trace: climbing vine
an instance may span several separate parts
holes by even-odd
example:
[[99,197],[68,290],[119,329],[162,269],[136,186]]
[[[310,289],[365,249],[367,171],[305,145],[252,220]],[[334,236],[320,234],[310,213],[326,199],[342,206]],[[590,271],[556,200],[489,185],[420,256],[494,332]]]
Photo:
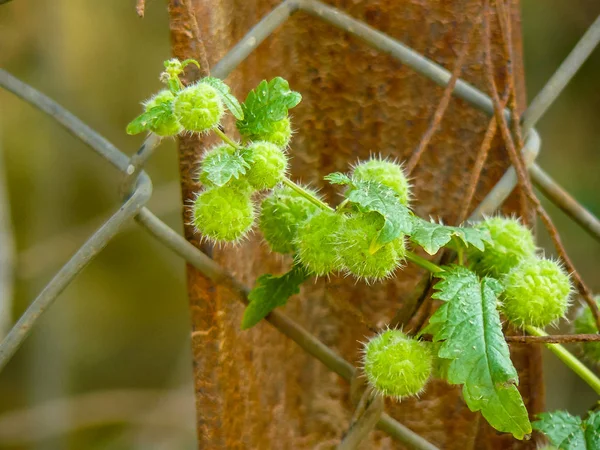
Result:
[[[163,137],[187,133],[216,133],[223,142],[207,150],[201,158],[198,179],[202,185],[192,207],[193,224],[203,238],[218,243],[240,244],[252,229],[257,227],[272,251],[294,257],[291,269],[282,275],[265,274],[259,277],[249,296],[241,327],[252,328],[277,307],[285,305],[307,280],[340,272],[370,284],[391,277],[407,263],[416,264],[428,270],[437,281],[433,297],[441,301],[441,305],[416,337],[390,328],[373,337],[364,345],[363,370],[370,385],[379,393],[399,400],[422,392],[431,377],[444,378],[449,384],[461,385],[464,400],[472,411],[479,411],[494,428],[523,440],[533,431],[529,416],[517,387],[519,382],[502,329],[502,317],[530,334],[543,335],[543,328],[566,316],[573,290],[569,276],[557,261],[542,257],[530,230],[516,218],[495,216],[470,225],[450,226],[416,216],[409,206],[413,196],[401,163],[379,156],[358,163],[346,173],[331,173],[323,179],[339,188],[344,199],[334,209],[315,191],[288,178],[288,157],[292,132],[289,111],[300,103],[302,95],[291,90],[287,81],[279,77],[260,83],[241,105],[224,82],[208,76],[185,88],[179,77],[186,65],[198,62],[169,60],[160,78],[166,87],[144,103],[144,112],[126,127],[129,134],[147,131]],[[584,421],[560,412],[542,415],[533,425],[561,449],[582,448],[570,443],[597,438],[600,425],[596,414]],[[560,346],[551,343],[564,361],[600,394],[600,380]],[[458,254],[457,263],[440,267],[415,253],[417,246],[430,256],[448,247]],[[235,117],[239,140],[225,134],[219,125],[227,109]],[[590,332],[591,313],[582,312],[576,324],[585,332]],[[597,344],[587,344],[587,358],[598,358]]]

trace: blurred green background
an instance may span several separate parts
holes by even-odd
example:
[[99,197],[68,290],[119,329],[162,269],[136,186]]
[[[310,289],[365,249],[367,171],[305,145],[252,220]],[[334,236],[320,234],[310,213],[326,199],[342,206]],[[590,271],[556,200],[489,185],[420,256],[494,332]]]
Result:
[[[70,285],[36,327],[31,335],[0,376],[0,449],[195,449],[194,408],[184,263],[132,224]],[[164,59],[170,57],[166,2],[148,1],[144,20],[136,17],[133,0],[106,0],[98,2],[79,0],[16,0],[0,6],[0,66],[61,103],[127,153],[133,153],[141,139],[124,134],[125,124],[139,112],[139,102],[159,87],[157,75]],[[11,320],[15,321],[63,263],[118,206],[119,173],[47,117],[10,94],[0,91],[0,161],[4,168],[0,182],[6,189],[9,198],[0,197],[0,210],[10,214],[14,237],[14,277]],[[541,166],[593,212],[600,215],[600,83],[600,51],[596,51],[538,125],[543,140]],[[528,98],[532,99],[600,11],[598,0],[524,0],[522,4],[526,75]],[[147,167],[156,188],[149,207],[177,231],[181,229],[177,163],[174,140],[162,145]],[[550,204],[549,209],[576,264],[593,289],[600,293],[600,245]],[[547,354],[547,406],[581,413],[595,402],[595,394]],[[540,230],[540,243],[550,250],[548,237]]]

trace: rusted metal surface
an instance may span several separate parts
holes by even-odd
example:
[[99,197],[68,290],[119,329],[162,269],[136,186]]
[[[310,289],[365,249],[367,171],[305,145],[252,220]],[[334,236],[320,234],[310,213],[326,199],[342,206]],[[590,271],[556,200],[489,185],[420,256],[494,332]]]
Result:
[[[331,203],[339,199],[322,181],[323,174],[347,170],[349,164],[374,152],[405,160],[417,147],[444,90],[387,55],[369,48],[365,43],[300,11],[273,34],[227,79],[241,98],[262,79],[279,75],[288,79],[292,87],[303,94],[304,100],[294,112],[293,123],[297,131],[291,152],[293,178],[321,187]],[[353,414],[346,383],[264,323],[244,333],[239,327],[243,309],[226,289],[209,284],[192,269],[188,276],[193,325],[194,364],[200,448],[315,448],[319,443],[342,437]],[[370,323],[382,325],[390,321],[417,281],[419,270],[412,267],[398,273],[396,279],[370,287],[337,277],[306,286],[300,297],[292,300],[285,310],[319,338],[351,362],[359,363],[359,342],[371,333],[344,305],[360,310]],[[414,170],[414,208],[419,215],[439,217],[451,224],[458,218],[470,172],[490,120],[464,101],[452,98],[436,134]],[[412,47],[450,69],[460,48],[461,26],[480,21],[480,2],[380,1],[365,2],[338,1],[329,3]],[[443,449],[534,448],[532,443],[517,443],[509,436],[499,436],[465,406],[458,389],[441,382],[432,382],[423,397],[388,406],[389,414]],[[269,0],[192,1],[209,64],[214,65],[245,33],[278,3]],[[258,235],[240,248],[215,249],[214,257],[248,285],[261,273],[282,271],[289,262],[270,254]],[[543,394],[539,348],[515,346],[511,353],[521,375],[521,389],[531,413],[541,410]],[[193,57],[193,32],[183,16],[187,14],[185,2],[170,0],[174,56],[182,58]],[[492,144],[475,193],[475,205],[510,165],[498,138]],[[180,153],[184,200],[186,204],[196,190],[192,173],[202,150],[198,142],[184,141]],[[466,56],[461,78],[484,90],[483,47],[477,35]],[[513,4],[514,66],[522,109],[524,99],[518,11],[518,3]],[[502,89],[506,73],[497,20],[492,19],[492,34],[496,84]],[[362,448],[403,448],[383,434],[374,433]],[[509,201],[506,212],[513,211],[518,202]],[[197,244],[189,227],[185,236]],[[230,122],[226,131],[234,132]]]

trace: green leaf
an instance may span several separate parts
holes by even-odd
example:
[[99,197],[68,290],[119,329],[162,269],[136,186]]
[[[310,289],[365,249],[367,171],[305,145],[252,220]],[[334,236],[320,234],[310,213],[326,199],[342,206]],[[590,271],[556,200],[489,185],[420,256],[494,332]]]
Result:
[[600,449],[600,411],[596,411],[589,414],[589,417],[585,421],[585,437],[588,450],[589,449]]
[[585,439],[583,424],[580,418],[565,411],[557,411],[553,413],[543,413],[538,415],[539,419],[532,424],[533,428],[545,434],[553,445],[557,446],[560,450],[567,449],[579,449],[586,450]]
[[165,102],[145,112],[137,117],[127,125],[126,132],[131,135],[135,135],[152,128],[154,124],[172,113],[172,102]]
[[241,134],[245,136],[259,135],[268,133],[272,123],[283,119],[288,115],[288,110],[294,107],[303,99],[299,93],[290,90],[288,82],[279,76],[270,81],[263,80],[254,90],[250,91],[242,107],[244,118],[237,121],[237,127]]
[[238,151],[231,153],[225,153],[216,158],[206,159],[202,167],[203,171],[211,182],[218,186],[224,186],[232,177],[237,179],[242,175],[246,174],[246,168],[250,167],[249,163],[244,158]]
[[201,82],[210,85],[218,91],[224,103],[228,109],[234,116],[237,120],[244,120],[244,113],[242,108],[237,98],[230,93],[230,89],[228,85],[224,83],[221,79],[213,77],[206,77],[199,81]]
[[487,230],[465,227],[458,227],[448,226],[424,220],[414,215],[412,232],[410,237],[411,241],[419,245],[428,253],[432,255],[438,252],[440,248],[446,246],[454,236],[460,239],[467,247],[471,245],[484,252],[486,242],[491,242],[491,237]]
[[574,416],[565,411],[557,411],[552,413],[543,413],[538,415],[539,419],[532,423],[533,428],[545,434],[553,445],[560,450],[588,450],[600,448],[600,412],[592,412],[584,422],[578,416]]
[[413,221],[411,211],[400,202],[396,192],[392,189],[377,182],[357,180],[352,180],[353,187],[346,195],[348,200],[356,204],[362,212],[368,212],[375,211],[382,215],[385,220],[384,225],[378,236],[377,244],[384,245],[392,241],[403,234],[411,234]]
[[337,185],[347,185],[352,184],[352,179],[345,174],[340,172],[335,172],[329,174],[324,177],[324,180],[329,181],[331,185],[332,184]]
[[525,406],[517,388],[518,380],[517,372],[511,361],[508,346],[504,338],[497,306],[497,297],[503,289],[498,281],[487,277],[480,280],[475,273],[462,266],[451,266],[438,275],[442,280],[435,285],[437,292],[432,296],[444,302],[430,319],[429,324],[421,333],[431,333],[435,341],[443,341],[438,353],[438,357],[452,360],[448,369],[448,382],[452,384],[463,384],[463,396],[471,411],[480,411],[490,425],[500,431],[512,433],[517,439],[522,439],[532,431]]
[[255,286],[249,294],[248,298],[250,302],[246,308],[242,321],[242,329],[247,329],[253,327],[265,317],[273,310],[278,307],[285,305],[291,296],[299,293],[301,284],[310,276],[304,268],[298,265],[294,265],[290,271],[280,276],[275,276],[270,274],[266,274],[259,277]]
[[470,227],[459,227],[451,227],[456,233],[455,235],[461,240],[467,248],[470,244],[471,245],[481,251],[484,251],[486,243],[492,243],[492,239],[490,234],[488,230]]

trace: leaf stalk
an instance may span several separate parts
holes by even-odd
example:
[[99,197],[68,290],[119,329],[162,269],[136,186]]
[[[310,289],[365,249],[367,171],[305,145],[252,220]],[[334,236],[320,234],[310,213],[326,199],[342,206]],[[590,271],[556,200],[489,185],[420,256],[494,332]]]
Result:
[[300,195],[304,197],[322,209],[334,212],[334,209],[332,208],[326,203],[322,201],[288,178],[286,176],[282,181],[282,183],[290,188]]

